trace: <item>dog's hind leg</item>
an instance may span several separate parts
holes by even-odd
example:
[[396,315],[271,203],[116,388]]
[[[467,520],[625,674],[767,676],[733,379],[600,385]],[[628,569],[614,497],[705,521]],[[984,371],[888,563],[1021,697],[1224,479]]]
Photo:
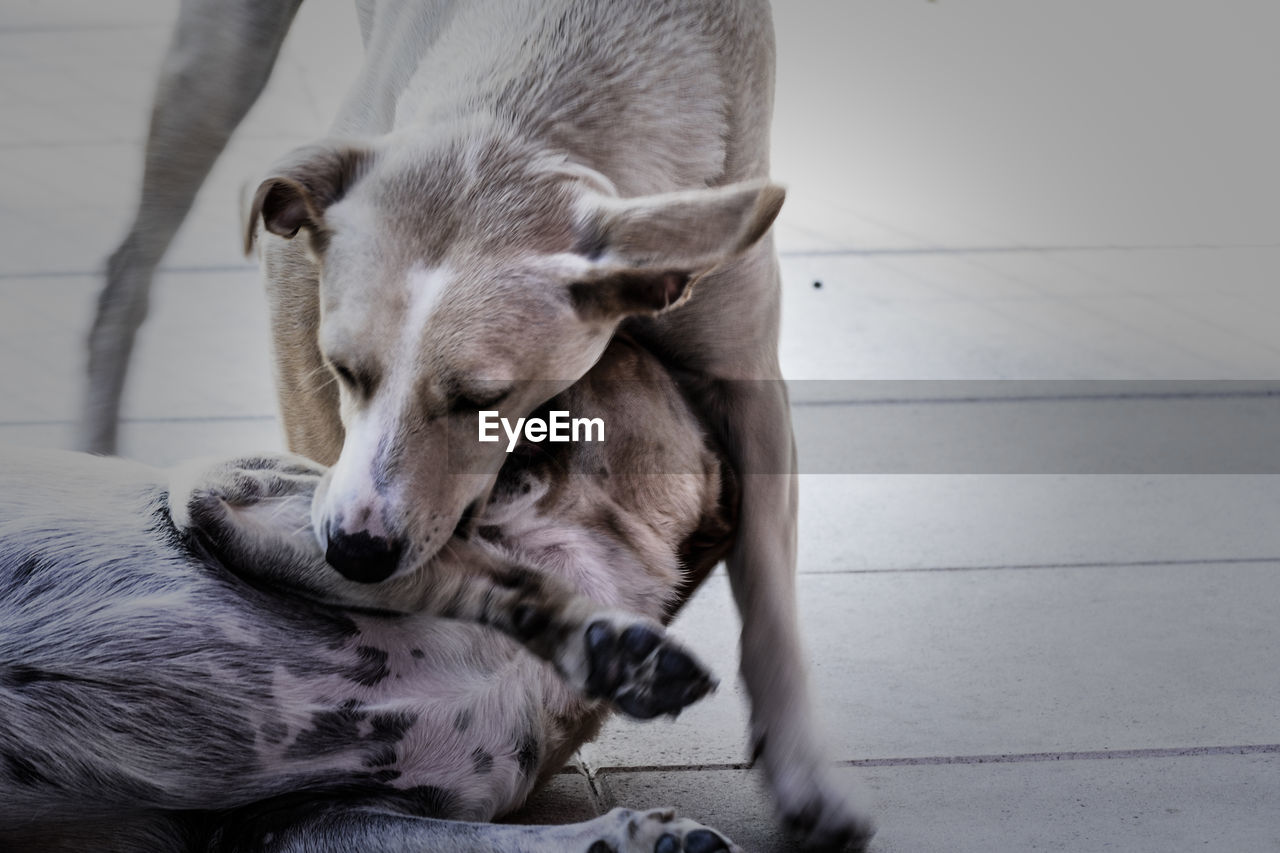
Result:
[[250,809],[249,814],[235,813],[211,846],[229,853],[345,853],[354,849],[367,853],[741,853],[738,847],[717,832],[687,819],[677,818],[671,810],[635,811],[617,808],[593,820],[560,826],[530,826],[459,822],[409,816],[372,805],[363,807],[339,804],[327,808],[312,801],[301,808],[255,816]]
[[199,188],[234,130],[259,96],[301,0],[184,0],[173,37],[162,67],[150,121],[141,194],[135,218],[126,237],[107,262],[106,276],[88,341],[88,375],[77,442],[81,449],[97,453],[112,453],[116,450],[119,406],[126,373],[137,330],[145,318],[153,273],[189,210]]

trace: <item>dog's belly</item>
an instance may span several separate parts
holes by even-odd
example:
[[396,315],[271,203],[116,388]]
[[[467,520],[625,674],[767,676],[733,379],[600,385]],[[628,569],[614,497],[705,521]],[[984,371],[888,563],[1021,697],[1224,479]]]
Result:
[[324,778],[336,784],[370,784],[407,796],[407,807],[449,818],[487,820],[520,806],[541,775],[558,769],[581,740],[593,733],[600,715],[566,689],[551,668],[503,637],[478,626],[428,617],[355,617],[358,630],[331,658],[326,671],[300,674],[283,665],[277,668],[271,682],[272,711],[257,723],[257,751],[268,774],[284,778]]

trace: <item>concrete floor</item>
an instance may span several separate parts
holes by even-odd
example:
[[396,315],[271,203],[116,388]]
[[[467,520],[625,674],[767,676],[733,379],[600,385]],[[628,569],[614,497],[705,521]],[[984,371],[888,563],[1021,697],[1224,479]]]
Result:
[[[778,2],[779,67],[774,173],[791,188],[777,231],[784,264],[783,364],[793,384],[803,460],[799,598],[813,674],[838,772],[863,788],[880,820],[874,851],[1280,851],[1280,453],[1280,167],[1280,120],[1273,108],[1280,7],[1263,3],[1175,4],[1144,2],[1054,9],[1010,2],[855,4]],[[0,442],[68,445],[98,268],[127,224],[140,171],[140,147],[153,80],[174,10],[151,0],[6,0],[0,21]],[[321,133],[360,55],[353,10],[342,0],[307,0],[269,89],[218,167],[161,272],[127,396],[124,453],[152,461],[280,446],[268,365],[265,309],[255,269],[238,254],[238,189],[280,153]],[[672,722],[612,725],[524,814],[533,821],[583,817],[614,805],[672,805],[758,851],[787,851],[745,755],[743,699],[733,680],[737,626],[724,577],[714,576],[675,627],[726,678],[720,693]]]

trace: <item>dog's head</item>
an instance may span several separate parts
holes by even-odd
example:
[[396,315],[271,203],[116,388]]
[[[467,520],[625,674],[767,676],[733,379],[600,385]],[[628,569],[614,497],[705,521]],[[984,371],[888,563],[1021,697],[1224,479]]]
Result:
[[345,438],[340,456],[317,495],[313,523],[332,564],[350,578],[373,582],[421,564],[443,546],[465,515],[484,501],[506,457],[506,441],[479,442],[478,411],[495,410],[514,423],[589,371],[624,317],[668,311],[685,301],[698,277],[746,252],[768,231],[785,193],[765,181],[637,198],[618,198],[607,179],[588,168],[498,136],[454,132],[408,141],[388,137],[368,145],[328,144],[299,150],[258,188],[251,211],[249,244],[260,222],[271,234],[304,240],[320,271],[318,347],[338,382]]

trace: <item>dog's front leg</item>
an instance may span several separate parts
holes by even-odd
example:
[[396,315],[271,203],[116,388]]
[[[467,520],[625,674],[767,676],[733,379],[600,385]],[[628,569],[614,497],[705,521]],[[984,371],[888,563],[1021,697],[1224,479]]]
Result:
[[835,783],[817,741],[808,692],[805,658],[800,643],[795,602],[797,487],[794,446],[786,388],[781,379],[723,383],[717,404],[726,427],[727,451],[740,476],[742,487],[738,539],[727,563],[731,585],[742,620],[741,671],[751,704],[753,753],[763,767],[784,820],[810,844],[819,849],[861,849],[874,831],[871,822],[854,808],[847,794]]
[[269,816],[266,829],[254,819],[253,808],[234,814],[235,826],[228,824],[216,837],[217,849],[245,853],[343,853],[357,849],[365,853],[741,853],[740,849],[718,833],[691,820],[678,818],[671,810],[635,811],[619,808],[586,822],[554,826],[528,826],[463,822],[406,816],[391,810],[397,805],[389,800],[384,811],[375,800],[367,805],[334,805],[324,808],[311,801],[292,822],[278,813]]

